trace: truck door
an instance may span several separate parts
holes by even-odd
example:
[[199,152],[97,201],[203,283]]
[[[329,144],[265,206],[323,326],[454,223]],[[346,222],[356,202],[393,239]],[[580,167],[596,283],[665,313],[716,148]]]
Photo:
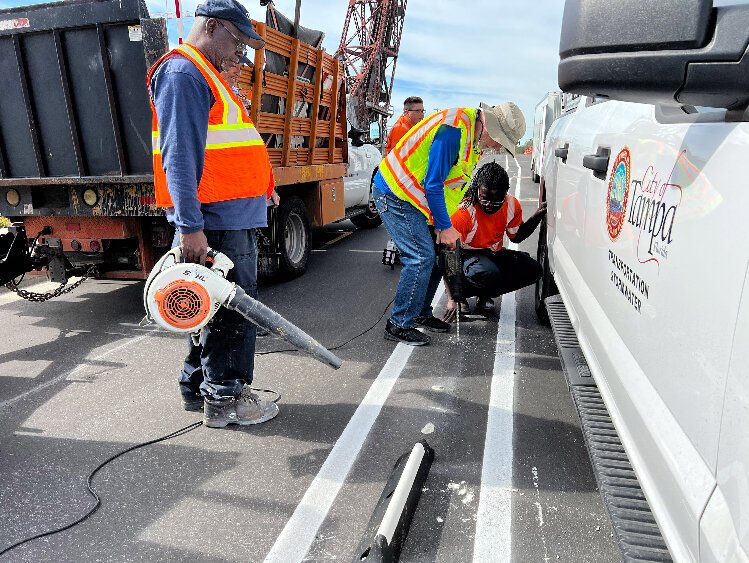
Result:
[[580,308],[580,326],[597,362],[597,381],[608,405],[615,405],[614,418],[631,458],[640,460],[638,474],[652,507],[659,505],[669,518],[659,523],[667,538],[670,529],[691,532],[670,545],[675,560],[698,559],[699,519],[714,488],[723,402],[734,330],[749,254],[749,239],[734,234],[742,223],[749,200],[749,183],[736,173],[749,127],[708,116],[690,115],[680,110],[620,102],[607,102],[612,114],[590,150],[592,155],[608,148],[610,152],[605,180],[588,171],[584,241],[575,257],[584,284],[585,306]]
[[747,561],[749,553],[749,508],[746,502],[749,497],[749,434],[746,430],[749,426],[749,386],[746,375],[749,361],[749,268],[744,279],[743,292],[732,348],[732,352],[722,416],[717,471],[717,486],[700,520],[700,561]]
[[[555,178],[546,181],[554,185],[554,201],[549,203],[549,230],[554,234],[548,239],[553,246],[554,260],[565,260],[569,266],[560,270],[555,268],[559,275],[565,276],[571,271],[577,270],[577,266],[584,258],[584,243],[587,193],[591,182],[591,171],[583,167],[583,158],[593,152],[599,137],[598,131],[604,128],[609,117],[605,109],[605,104],[593,104],[590,98],[580,98],[577,107],[574,112],[562,118],[559,126],[553,129],[547,147],[545,173],[552,174]],[[578,304],[573,304],[573,308],[577,310]],[[574,311],[569,312],[575,317]]]

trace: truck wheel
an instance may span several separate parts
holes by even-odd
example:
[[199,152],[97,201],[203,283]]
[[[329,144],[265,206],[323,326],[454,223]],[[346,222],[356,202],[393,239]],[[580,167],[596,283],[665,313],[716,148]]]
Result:
[[546,220],[544,219],[541,224],[539,231],[539,235],[537,255],[537,260],[542,268],[542,274],[535,286],[535,310],[538,318],[541,323],[548,326],[549,322],[548,312],[544,302],[546,298],[555,295],[559,293],[549,266],[547,241],[546,239],[547,229]]
[[535,183],[539,183],[540,181],[540,176],[536,171],[534,166],[531,167],[532,177],[532,181]]
[[311,237],[311,227],[307,210],[302,200],[296,196],[282,197],[278,212],[278,232],[280,236],[280,261],[279,278],[284,279],[290,279],[305,273],[310,253]]
[[366,212],[355,216],[351,217],[351,222],[356,226],[360,228],[375,228],[381,225],[382,223],[372,197],[372,192],[373,180],[371,181],[369,192],[369,198]]

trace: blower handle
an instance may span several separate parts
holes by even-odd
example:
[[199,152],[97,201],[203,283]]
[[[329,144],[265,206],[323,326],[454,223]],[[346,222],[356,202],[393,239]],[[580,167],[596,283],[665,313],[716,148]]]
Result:
[[[205,266],[211,270],[221,274],[225,278],[228,273],[234,266],[234,262],[224,254],[209,247],[207,251],[207,257]],[[172,256],[175,264],[183,262],[181,248],[178,246],[172,249],[166,254]]]
[[[224,254],[209,247],[207,254],[206,266],[212,270],[220,272],[224,279],[228,273],[234,266],[234,262]],[[208,263],[209,258],[211,262],[210,267]]]

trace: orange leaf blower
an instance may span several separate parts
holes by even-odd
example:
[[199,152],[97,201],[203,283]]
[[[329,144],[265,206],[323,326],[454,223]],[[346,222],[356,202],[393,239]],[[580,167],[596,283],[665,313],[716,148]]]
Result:
[[324,347],[313,338],[277,313],[245,293],[242,288],[226,279],[226,275],[233,266],[233,262],[222,253],[209,249],[209,267],[194,263],[182,262],[180,248],[174,248],[165,254],[155,265],[146,282],[144,290],[144,304],[146,315],[141,324],[155,323],[172,332],[191,333],[196,336],[222,306],[235,311],[255,324],[284,339],[299,349],[311,355],[318,360],[338,369],[343,361]]

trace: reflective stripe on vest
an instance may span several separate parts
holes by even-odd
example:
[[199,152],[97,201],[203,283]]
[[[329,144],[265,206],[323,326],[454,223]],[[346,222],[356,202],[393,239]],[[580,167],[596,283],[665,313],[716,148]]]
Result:
[[466,184],[470,179],[481,154],[473,146],[477,110],[473,108],[452,108],[427,116],[407,133],[386,156],[380,168],[383,178],[396,196],[411,203],[425,215],[430,223],[434,223],[423,186],[428,162],[429,150],[438,129],[443,124],[458,128],[461,132],[461,137],[458,160],[449,171],[444,183],[447,210],[450,215],[455,212],[465,192]]
[[[209,129],[207,133],[206,145],[206,149],[215,149],[245,146],[250,146],[265,145],[262,139],[256,132],[257,138],[248,138],[248,128],[230,130],[220,130]],[[157,130],[152,133],[152,142],[153,154],[160,154],[160,135]],[[253,125],[252,129],[255,129]]]
[[[209,85],[215,101],[209,110],[203,172],[198,188],[197,197],[202,204],[234,199],[254,197],[270,193],[272,172],[265,144],[239,99],[207,59],[194,46],[183,44],[160,58],[149,71],[147,81],[150,89],[151,77],[160,64],[167,58],[178,53],[194,64]],[[166,178],[161,157],[161,140],[157,114],[151,98],[152,115],[152,146],[156,200],[158,206],[167,207],[173,205],[168,191]]]
[[471,220],[471,228],[464,240],[463,245],[464,249],[475,249],[471,244],[474,238],[478,228],[478,223],[476,220],[476,214],[475,207],[471,205],[465,208],[468,212]]

